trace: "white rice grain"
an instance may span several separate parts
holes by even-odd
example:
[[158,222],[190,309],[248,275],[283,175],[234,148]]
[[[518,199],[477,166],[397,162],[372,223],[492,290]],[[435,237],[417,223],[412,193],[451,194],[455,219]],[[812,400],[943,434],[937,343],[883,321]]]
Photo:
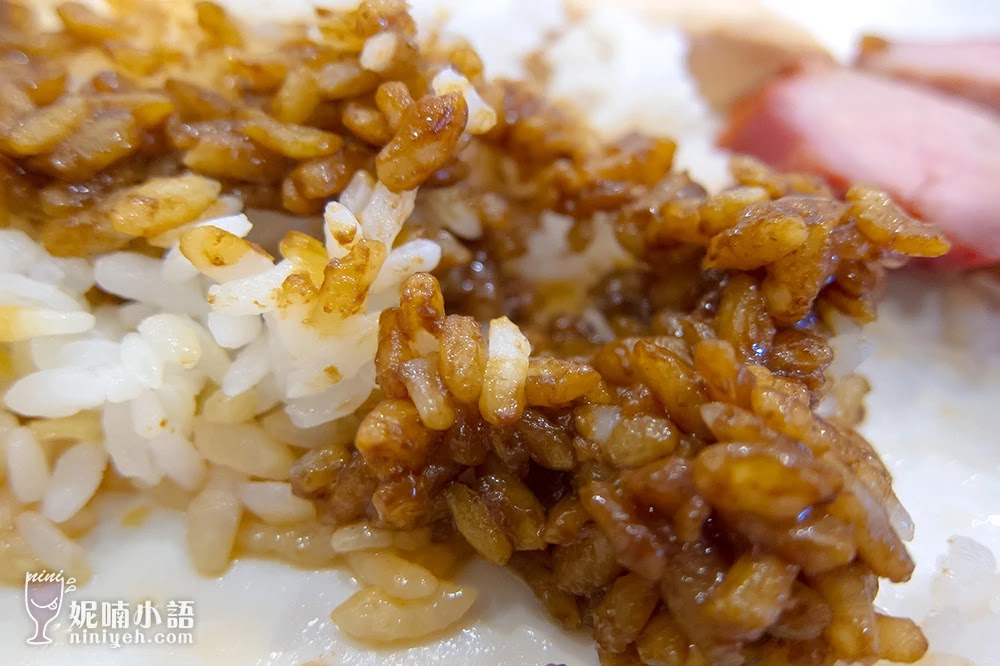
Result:
[[132,332],[127,334],[122,338],[120,348],[121,363],[124,371],[132,376],[143,386],[150,389],[158,389],[163,385],[164,375],[164,363],[162,358],[155,353],[151,345],[141,334]]
[[147,388],[142,385],[138,376],[129,369],[125,368],[121,363],[113,364],[99,367],[94,370],[104,389],[107,402],[112,403],[125,403],[139,396]]
[[359,62],[364,69],[375,72],[382,72],[390,66],[398,46],[398,39],[395,33],[387,31],[374,35],[366,40],[359,57]]
[[161,264],[161,276],[164,282],[171,284],[179,284],[195,279],[199,276],[199,271],[183,254],[180,250],[179,245],[175,243],[171,248],[164,253]]
[[87,260],[82,258],[59,258],[46,255],[41,256],[24,271],[31,278],[43,282],[59,286],[62,290],[79,297],[93,284],[93,273]]
[[196,388],[188,384],[174,381],[165,381],[163,385],[156,391],[173,431],[186,436],[190,434],[196,409]]
[[101,445],[91,442],[80,442],[63,452],[56,461],[52,471],[51,480],[42,502],[42,514],[54,523],[65,522],[77,514],[93,497],[102,481],[106,463],[106,452]]
[[[386,306],[398,304],[399,293],[398,289],[407,278],[418,272],[429,272],[436,267],[441,257],[441,247],[436,243],[426,239],[418,239],[406,243],[394,249],[389,253],[381,270],[372,285],[371,289],[372,293],[377,294],[384,291],[389,291],[396,303],[390,303]],[[394,286],[396,291],[390,291]]]
[[96,283],[105,291],[126,299],[155,305],[167,311],[194,315],[202,313],[207,310],[203,293],[197,281],[184,282],[172,285],[170,289],[163,289],[161,281],[161,261],[152,257],[129,252],[117,252],[97,257],[94,267]]
[[12,431],[6,438],[6,465],[8,472],[8,482],[16,498],[23,503],[39,502],[45,494],[50,480],[48,464],[44,451],[31,430],[25,427],[21,427]]
[[344,553],[362,550],[368,550],[386,548],[393,544],[393,535],[391,531],[374,527],[364,523],[359,523],[342,527],[334,531],[331,540],[332,547],[336,552]]
[[211,264],[202,268],[202,272],[212,280],[219,283],[241,279],[255,275],[272,268],[274,264],[272,258],[258,248],[254,247],[240,256],[233,264],[219,265]]
[[296,458],[288,447],[272,438],[258,426],[250,424],[224,424],[212,423],[202,418],[195,418],[193,441],[199,452],[209,461],[254,477],[273,480],[283,480],[288,478],[290,468]]
[[420,191],[421,204],[433,218],[458,237],[465,240],[477,240],[482,237],[482,223],[479,215],[469,202],[467,195],[460,187],[446,187]]
[[374,363],[369,362],[360,370],[354,380],[347,382],[340,382],[321,393],[298,399],[288,401],[286,410],[293,423],[300,428],[310,428],[351,414],[366,401],[375,385],[375,372]]
[[311,502],[293,495],[291,485],[285,482],[250,482],[241,485],[238,492],[241,500],[247,509],[269,524],[278,525],[290,524],[309,520],[315,518],[315,508]]
[[171,431],[171,426],[164,407],[156,392],[151,390],[145,390],[128,403],[131,411],[132,426],[134,431],[140,436],[146,439],[150,439]]
[[29,271],[32,265],[39,261],[45,253],[29,236],[22,231],[15,229],[0,229],[0,269],[14,273],[20,273]]
[[116,469],[121,475],[147,486],[152,486],[159,482],[164,473],[153,462],[147,441],[134,430],[131,408],[126,404],[110,404],[105,407],[102,420],[106,441],[106,448]]
[[77,543],[68,538],[59,528],[42,515],[34,511],[26,511],[15,518],[16,531],[32,552],[48,569],[57,571],[61,570],[76,577],[80,584],[90,578],[90,569],[84,549]]
[[211,311],[207,316],[206,322],[209,330],[215,340],[221,347],[229,349],[236,349],[244,346],[251,342],[259,336],[262,329],[262,322],[260,317],[256,315],[229,315]]
[[280,404],[284,401],[284,393],[277,379],[274,374],[268,374],[262,381],[255,386],[254,392],[257,398],[257,402],[255,411],[256,415],[264,414]]
[[258,401],[255,390],[252,389],[234,396],[227,395],[222,389],[216,389],[205,398],[202,405],[201,416],[210,422],[226,424],[235,424],[252,420],[256,414]]
[[217,485],[209,485],[190,501],[186,517],[186,534],[188,551],[196,568],[202,575],[215,576],[224,572],[228,567],[233,546],[238,529],[242,510],[239,499],[231,489]]
[[363,170],[358,170],[352,177],[347,186],[341,194],[338,202],[357,218],[371,200],[376,181],[371,174]]
[[39,307],[68,312],[81,310],[81,304],[74,298],[55,285],[50,284],[16,273],[5,272],[0,274],[0,304],[18,306]]
[[516,325],[506,317],[491,320],[488,339],[488,355],[483,380],[483,389],[479,402],[480,410],[485,418],[494,423],[508,422],[519,417],[524,407],[524,389],[528,370],[531,348],[528,340]]
[[[296,358],[287,358],[276,364],[283,371],[286,399],[292,400],[313,395],[331,388],[357,382],[363,367],[371,363],[377,349],[378,312],[365,316],[351,317],[326,338],[315,342],[312,346],[298,349],[303,354]],[[331,373],[330,368],[337,370]]]
[[204,220],[194,226],[213,226],[223,230],[241,238],[246,237],[253,230],[253,225],[247,215],[241,212],[236,214]]
[[271,412],[260,420],[261,426],[272,437],[289,445],[301,448],[315,448],[321,446],[345,446],[353,442],[354,435],[357,429],[358,420],[354,415],[327,422],[311,428],[298,428],[285,411],[279,409]]
[[272,369],[267,337],[261,335],[239,352],[222,379],[222,389],[227,395],[234,396],[244,393],[252,388]]
[[140,323],[137,330],[156,355],[166,361],[178,364],[182,367],[190,368],[198,363],[202,352],[198,336],[189,319],[175,314],[161,313],[147,318]]
[[450,583],[441,583],[434,594],[419,600],[404,601],[392,598],[387,592],[376,586],[370,586],[356,593],[331,613],[331,618],[340,630],[356,639],[371,643],[385,643],[419,638],[442,630],[458,621],[471,607],[477,596],[473,588],[460,586]]
[[175,433],[168,433],[159,436],[149,441],[149,448],[156,466],[163,474],[182,487],[188,490],[193,490],[200,487],[205,477],[206,467],[204,460],[195,447],[182,435]]
[[190,321],[191,327],[198,339],[201,349],[201,357],[198,362],[197,367],[198,372],[202,374],[216,384],[220,384],[232,363],[228,352],[217,343],[212,335],[206,328],[196,321]]
[[100,415],[94,411],[84,411],[71,416],[55,419],[39,419],[33,420],[26,425],[44,447],[49,443],[57,444],[62,440],[93,441],[103,441],[103,434],[100,421]]
[[16,430],[19,426],[18,419],[8,412],[0,410],[0,483],[5,483],[9,484],[8,457],[7,448],[10,434]]
[[32,370],[49,370],[61,367],[60,351],[67,343],[73,340],[80,340],[79,336],[42,336],[27,341],[22,348],[26,348],[29,358],[26,364],[26,371],[29,375]]
[[[616,240],[613,221],[596,216],[594,224],[594,238],[582,252],[571,251],[568,242],[568,233],[572,225],[571,219],[564,215],[547,211],[540,216],[540,231],[529,238],[527,252],[513,262],[518,274],[534,281],[574,281],[585,287],[593,284],[613,269],[629,265],[632,259]],[[553,261],[552,256],[559,256],[559,261]]]
[[98,338],[80,338],[76,336],[37,337],[28,343],[32,362],[37,369],[44,370],[71,367],[83,369],[94,369],[116,363],[120,357],[120,348],[114,341]]
[[327,204],[324,213],[324,240],[328,255],[330,259],[337,259],[346,255],[349,251],[363,236],[363,232],[357,219],[348,207],[344,204],[335,201]]
[[620,421],[622,416],[620,407],[611,405],[587,405],[582,407],[577,412],[578,416],[575,421],[575,425],[581,435],[594,442],[603,445],[607,443],[613,431]]
[[29,269],[28,275],[33,278],[57,284],[66,292],[76,297],[82,304],[84,295],[94,284],[94,274],[91,262],[83,258],[66,258],[46,256],[34,263]]
[[282,284],[293,271],[295,266],[289,261],[282,261],[272,268],[253,276],[213,286],[209,290],[209,302],[214,311],[232,315],[247,315],[260,314],[277,309],[278,304],[277,299]]
[[24,416],[50,418],[68,416],[82,410],[96,408],[103,403],[107,395],[107,384],[104,377],[87,370],[72,368],[60,368],[40,371],[21,378],[12,385],[6,394],[4,400],[7,407],[13,411]]
[[0,332],[0,342],[12,342],[29,340],[37,336],[69,335],[88,331],[95,326],[95,318],[91,314],[83,312],[72,312],[34,307],[0,306],[0,314],[3,318],[3,326]]
[[437,591],[438,579],[429,571],[423,567],[408,561],[389,551],[354,551],[346,554],[346,561],[359,580],[365,584],[377,586],[396,599],[418,599],[427,597]]
[[372,191],[370,200],[358,216],[365,238],[381,242],[388,248],[392,248],[395,239],[401,229],[404,222],[408,219],[414,208],[416,197],[416,190],[409,190],[398,193],[393,193],[381,183],[376,183]]

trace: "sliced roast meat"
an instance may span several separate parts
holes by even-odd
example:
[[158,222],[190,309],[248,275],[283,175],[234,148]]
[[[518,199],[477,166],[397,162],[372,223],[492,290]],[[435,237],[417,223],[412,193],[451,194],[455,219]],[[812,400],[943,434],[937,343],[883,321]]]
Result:
[[1000,112],[1000,39],[953,42],[894,42],[875,37],[866,37],[863,41],[857,64],[863,68],[935,87],[947,92],[961,96]]
[[1000,117],[976,105],[930,89],[847,68],[810,65],[768,84],[735,107],[719,143],[737,152],[749,153],[780,169],[816,172],[840,188],[856,182],[875,184],[885,190],[915,214],[940,226],[951,238],[954,248],[938,265],[976,266],[1000,263]]

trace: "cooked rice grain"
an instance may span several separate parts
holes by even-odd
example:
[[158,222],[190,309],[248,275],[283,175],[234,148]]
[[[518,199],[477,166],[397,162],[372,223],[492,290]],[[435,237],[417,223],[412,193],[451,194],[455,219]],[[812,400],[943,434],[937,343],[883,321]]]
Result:
[[415,600],[402,600],[393,598],[379,587],[369,586],[356,593],[331,613],[331,619],[338,628],[353,638],[369,643],[382,644],[415,639],[441,631],[458,621],[469,609],[475,601],[477,594],[473,588],[457,586],[449,583],[442,583],[432,595]]
[[213,485],[209,484],[191,500],[186,512],[187,524],[187,549],[194,565],[201,575],[216,576],[224,572],[228,567],[240,522],[241,510],[240,500],[234,491],[224,484]]
[[311,521],[315,516],[315,510],[312,504],[293,495],[289,484],[282,482],[262,482],[246,483],[240,486],[238,491],[240,499],[245,507],[251,512],[266,522],[273,525],[281,525]]
[[419,599],[427,597],[434,593],[439,585],[436,577],[424,568],[409,562],[393,553],[384,551],[354,551],[346,555],[346,561],[362,584],[375,586],[385,591],[389,596],[402,600]]

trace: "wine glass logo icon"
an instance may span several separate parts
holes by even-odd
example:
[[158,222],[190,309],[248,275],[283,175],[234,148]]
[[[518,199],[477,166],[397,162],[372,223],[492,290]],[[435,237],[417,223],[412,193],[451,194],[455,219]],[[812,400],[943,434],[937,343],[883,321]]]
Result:
[[48,627],[58,615],[62,606],[65,589],[65,582],[62,572],[55,573],[43,572],[39,573],[33,572],[25,575],[25,605],[27,613],[35,625],[34,635],[27,639],[28,645],[47,645],[53,642],[47,634]]

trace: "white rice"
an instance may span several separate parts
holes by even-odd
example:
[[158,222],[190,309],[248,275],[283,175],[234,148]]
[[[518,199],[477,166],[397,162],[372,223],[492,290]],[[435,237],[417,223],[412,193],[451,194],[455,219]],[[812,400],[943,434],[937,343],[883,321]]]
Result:
[[362,550],[370,550],[387,548],[393,545],[393,533],[389,530],[372,527],[366,524],[360,523],[341,527],[334,531],[331,542],[334,550],[340,553],[345,553]]
[[[269,524],[282,525],[312,519],[316,512],[310,503],[293,496],[286,480],[297,454],[292,448],[350,440],[358,420],[351,414],[375,388],[374,358],[379,311],[397,304],[402,283],[414,272],[433,269],[442,255],[438,245],[418,239],[391,250],[373,284],[368,308],[322,332],[307,323],[308,306],[281,307],[277,297],[283,281],[296,269],[288,259],[276,263],[255,250],[228,266],[208,266],[201,273],[180,249],[176,233],[161,260],[130,252],[111,252],[92,261],[53,258],[21,231],[0,230],[0,309],[5,317],[4,340],[14,345],[8,353],[16,376],[3,392],[3,407],[25,418],[56,419],[91,413],[101,436],[78,441],[53,459],[52,449],[27,427],[4,427],[0,439],[12,499],[33,510],[17,516],[16,531],[43,565],[72,572],[83,580],[90,574],[85,552],[56,526],[73,520],[96,494],[108,465],[138,488],[156,488],[165,480],[194,495],[188,511],[188,549],[199,571],[214,575],[227,568],[243,507]],[[392,194],[366,174],[358,174],[338,204],[332,204],[326,219],[327,254],[342,259],[362,237],[391,246],[413,208],[415,193]],[[253,226],[243,213],[189,224],[189,230],[207,225],[241,239]],[[126,300],[122,305],[91,308],[82,294],[93,285]],[[0,411],[3,424],[16,425],[8,412]],[[341,243],[342,231],[356,230],[354,238]]]
[[[594,3],[593,11],[561,33],[553,44],[545,49],[543,56],[551,71],[548,92],[556,98],[566,100],[585,113],[592,126],[607,137],[614,137],[631,130],[678,139],[675,168],[690,171],[693,178],[710,189],[718,189],[729,182],[727,154],[713,145],[721,122],[700,96],[686,68],[687,39],[681,31],[647,20],[638,13],[612,3]],[[614,81],[614,90],[609,90],[608,81]]]
[[18,500],[26,504],[41,500],[45,495],[50,476],[46,457],[43,450],[29,428],[21,427],[8,433],[5,438],[6,464],[11,489]]
[[353,551],[346,554],[346,561],[360,582],[378,587],[394,598],[406,600],[424,598],[434,593],[438,586],[438,579],[425,568],[410,562],[388,551]]
[[15,517],[15,527],[18,534],[44,566],[54,571],[63,571],[71,573],[82,582],[90,576],[90,568],[83,547],[70,539],[56,526],[45,517],[34,511],[26,511]]
[[206,471],[206,465],[204,459],[190,441],[184,436],[174,433],[168,433],[151,439],[148,445],[152,459],[156,466],[163,471],[164,476],[186,490],[195,490],[202,484]]
[[266,522],[275,525],[289,524],[309,520],[315,517],[315,509],[313,503],[293,495],[290,484],[283,482],[249,482],[241,485],[238,492],[240,499],[246,508]]
[[199,572],[205,575],[219,575],[228,568],[242,512],[241,504],[234,488],[230,483],[210,483],[189,503],[186,514],[188,551]]
[[[98,313],[110,321],[101,327],[78,294],[90,286],[78,261],[53,259],[21,232],[5,230],[0,234],[0,270],[9,273],[0,290],[0,303],[20,308],[44,305],[52,312],[72,314],[79,325],[67,335],[66,319],[37,319],[32,335],[34,370],[16,380],[3,397],[6,407],[24,416],[56,418],[91,409],[102,409],[110,456],[117,472],[151,486],[166,474],[188,486],[200,475],[189,461],[171,459],[171,451],[191,450],[178,439],[192,436],[193,401],[210,381],[223,390],[208,407],[219,412],[221,401],[245,395],[261,384],[279,394],[264,402],[265,409],[281,399],[296,426],[311,427],[349,415],[374,389],[373,360],[379,309],[346,319],[332,335],[323,336],[294,314],[280,310],[273,293],[293,268],[287,260],[276,265],[256,252],[232,266],[209,271],[218,284],[201,275],[174,246],[162,261],[125,251],[101,256],[94,263],[95,280],[102,289],[131,302]],[[344,196],[345,206],[333,205],[329,225],[353,224],[368,238],[391,244],[412,208],[414,193],[396,195],[360,176]],[[430,241],[416,240],[391,251],[372,291],[381,308],[397,302],[400,284],[415,271],[433,269],[440,257],[440,249]],[[26,502],[40,499],[46,482],[42,456],[24,432],[7,451],[28,481],[18,480]],[[244,469],[260,465],[270,476],[281,475],[289,454],[277,454],[274,442],[255,426],[242,434],[272,452],[267,462],[240,462]],[[236,235],[246,235],[252,226],[244,215],[211,220],[212,225]],[[211,458],[237,464],[217,443],[205,444]],[[252,420],[259,412],[243,403],[241,420]],[[173,438],[160,441],[153,456],[147,441],[169,434]],[[328,247],[330,255],[343,255],[341,247]],[[339,377],[323,371],[336,366]],[[163,278],[168,276],[171,288],[163,289]]]
[[359,59],[361,66],[365,69],[376,72],[382,72],[390,66],[398,45],[398,39],[394,32],[382,32],[367,39],[361,52]]
[[193,436],[194,445],[207,461],[257,478],[278,480],[287,478],[290,467],[295,460],[295,456],[287,445],[272,438],[261,428],[253,423],[226,425],[210,422],[200,417],[195,420]]
[[92,442],[79,442],[62,453],[56,461],[42,501],[42,514],[54,523],[61,523],[76,515],[87,503],[95,493],[103,479],[107,456],[103,446]]

